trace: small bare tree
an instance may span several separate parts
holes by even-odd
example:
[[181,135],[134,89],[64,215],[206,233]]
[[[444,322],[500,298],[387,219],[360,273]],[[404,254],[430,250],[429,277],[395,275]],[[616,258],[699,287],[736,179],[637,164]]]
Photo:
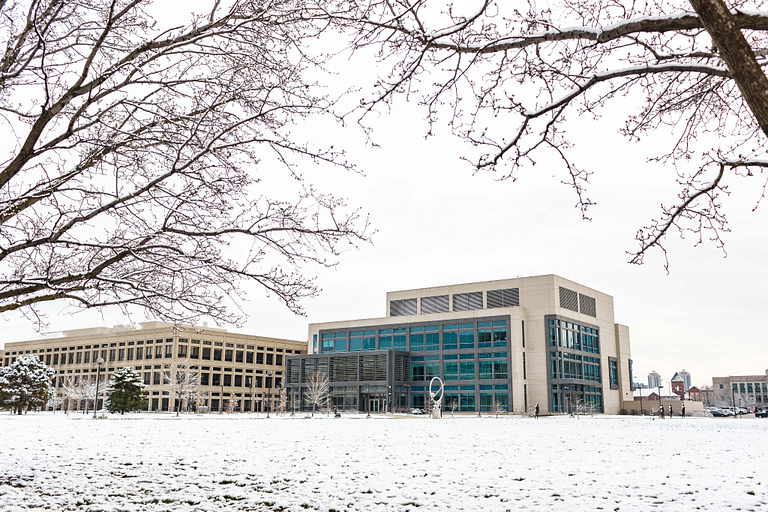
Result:
[[286,387],[282,387],[279,391],[277,405],[277,414],[284,414],[286,410],[288,403],[288,391]]
[[169,387],[170,391],[176,402],[176,416],[178,416],[183,403],[188,403],[195,400],[199,392],[199,373],[196,369],[192,369],[189,360],[185,359],[180,361],[175,361],[167,365],[163,373],[164,384]]
[[305,391],[306,400],[312,405],[312,417],[318,409],[322,410],[327,406],[329,399],[329,379],[326,373],[321,372],[317,372],[310,375],[307,380],[307,387]]
[[55,393],[53,393],[47,404],[49,406],[48,407],[52,408],[54,415],[57,408],[62,405],[63,401],[63,399]]
[[509,411],[507,411],[507,406],[502,403],[501,401],[497,400],[495,400],[493,404],[493,411],[495,415],[496,418],[498,419],[499,414],[505,414]]
[[77,405],[81,399],[81,389],[79,385],[79,380],[74,379],[72,376],[66,376],[62,385],[62,397],[64,405],[65,414],[68,414],[73,402],[77,410]]
[[239,403],[235,394],[234,391],[231,391],[230,394],[228,406],[228,413],[232,413],[236,411],[237,407],[239,407]]
[[[96,380],[91,380],[85,377],[82,377],[78,385],[80,399],[85,401],[85,409],[84,413],[87,414],[92,403],[95,408],[97,396],[96,398],[97,387]],[[102,387],[100,386],[99,390],[108,393],[107,386]]]

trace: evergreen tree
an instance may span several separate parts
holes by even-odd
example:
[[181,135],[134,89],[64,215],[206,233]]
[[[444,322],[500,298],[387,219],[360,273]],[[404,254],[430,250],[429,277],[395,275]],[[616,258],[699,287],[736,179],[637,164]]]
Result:
[[11,366],[0,368],[0,403],[11,408],[19,415],[26,409],[33,409],[37,407],[44,407],[50,399],[53,393],[51,385],[51,380],[55,374],[54,370],[48,367],[35,356],[21,356]]
[[146,400],[142,397],[144,386],[141,381],[140,374],[129,367],[118,368],[114,373],[113,372],[109,395],[106,405],[107,410],[111,413],[121,413],[142,410],[146,404]]

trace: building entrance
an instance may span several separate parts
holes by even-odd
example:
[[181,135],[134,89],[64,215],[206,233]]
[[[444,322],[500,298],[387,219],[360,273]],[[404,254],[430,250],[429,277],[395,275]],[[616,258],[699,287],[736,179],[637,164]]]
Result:
[[385,394],[375,393],[377,394],[370,394],[368,398],[368,413],[379,413],[386,412],[386,401]]

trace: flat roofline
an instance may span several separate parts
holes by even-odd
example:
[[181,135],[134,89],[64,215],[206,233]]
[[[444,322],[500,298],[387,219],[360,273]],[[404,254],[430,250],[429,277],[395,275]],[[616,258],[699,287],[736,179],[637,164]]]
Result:
[[506,278],[472,282],[447,284],[409,289],[387,291],[386,294],[398,294],[416,292],[441,288],[481,285],[485,285],[493,283],[498,283],[507,281],[532,279],[541,278],[554,278],[576,284],[584,288],[595,292],[596,293],[610,297],[613,297],[606,293],[561,276],[556,274],[545,274],[541,275],[510,277]]
[[274,337],[233,331],[229,331],[225,328],[185,324],[175,324],[170,322],[156,321],[148,321],[135,324],[118,324],[111,326],[102,326],[43,333],[37,338],[5,342],[1,350],[7,351],[9,346],[13,347],[18,344],[59,342],[63,340],[78,338],[107,336],[117,336],[129,333],[138,333],[164,329],[172,329],[174,325],[178,325],[183,329],[179,333],[179,337],[188,338],[204,337],[206,333],[217,335],[244,336],[262,339],[266,341],[296,343],[306,345],[308,341]]

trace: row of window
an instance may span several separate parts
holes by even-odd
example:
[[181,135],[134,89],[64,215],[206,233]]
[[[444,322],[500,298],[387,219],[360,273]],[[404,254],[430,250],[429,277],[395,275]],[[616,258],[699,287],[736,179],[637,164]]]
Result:
[[732,388],[734,392],[743,394],[748,393],[750,394],[755,393],[768,393],[768,383],[763,383],[757,382],[755,383],[732,383]]
[[599,354],[599,335],[598,330],[593,328],[584,326],[563,320],[549,319],[548,323],[549,331],[549,342],[551,347],[559,347]]
[[[484,348],[499,348],[507,346],[507,321],[485,321],[479,322],[412,327],[408,330],[404,327],[373,330],[350,331],[331,333],[322,333],[321,353],[354,352],[380,350],[394,350],[415,352],[445,350],[454,350]],[[315,335],[315,350],[317,340]]]
[[[493,386],[480,386],[480,391],[476,394],[474,390],[475,386],[457,386],[445,386],[445,395],[443,401],[443,410],[447,412],[476,412],[478,408],[482,412],[509,412],[509,395],[506,385],[496,385],[497,389],[502,391],[493,392]],[[427,394],[418,394],[411,392],[411,407],[424,408],[430,400]]]
[[[599,358],[585,356],[563,352],[556,352],[552,351],[550,354],[550,379],[572,379],[587,380],[601,383],[600,364]],[[617,379],[616,384],[619,384]]]
[[[39,349],[39,353],[52,352],[64,352],[69,351],[116,347],[134,346],[135,345],[140,346],[145,344],[145,341],[140,341],[118,342],[99,344],[81,346],[59,347],[44,349]],[[259,351],[276,352],[282,353],[284,350],[280,348],[266,347],[250,345],[229,343],[205,341],[201,344],[210,346],[211,345],[218,347],[226,346],[228,348],[236,348],[252,350],[258,349]],[[9,352],[9,355],[38,354],[38,349],[22,350]],[[146,345],[152,345],[153,343],[162,344],[164,340],[158,339],[156,340],[146,340]],[[184,338],[179,338],[177,343],[186,343],[189,341]],[[190,343],[199,345],[202,341],[193,339]],[[173,343],[174,338],[165,339],[165,343]],[[285,353],[292,354],[292,349],[286,349]]]
[[[199,381],[201,386],[215,386],[234,387],[257,388],[280,388],[282,385],[282,376],[277,376],[273,377],[267,376],[235,374],[227,373],[211,373],[201,372],[199,375]],[[145,371],[143,374],[143,385],[163,385],[167,383],[167,372],[159,371]],[[65,384],[65,377],[63,375],[53,378],[52,386],[62,388]],[[101,383],[108,381],[110,377],[109,373],[101,376]],[[81,376],[77,375],[72,381],[75,386],[79,384]],[[90,382],[95,383],[96,375],[90,375]],[[88,376],[82,375],[83,380],[89,380]]]
[[508,379],[509,375],[508,370],[507,353],[486,353],[477,355],[479,360],[475,361],[475,354],[456,354],[443,356],[443,372],[440,376],[440,356],[429,356],[411,357],[411,366],[410,381],[430,380],[434,377],[442,377],[443,381],[460,380],[469,380]]
[[[89,364],[98,360],[99,356],[107,362],[115,362],[148,360],[174,357],[174,345],[166,345],[164,350],[162,344],[154,347],[134,347],[63,353],[39,354],[39,359],[49,366],[80,364]],[[206,347],[199,347],[193,346],[189,352],[187,345],[177,345],[176,357],[183,358],[243,363],[254,364],[254,355],[256,364],[261,364],[283,366],[283,354],[268,353]],[[13,364],[16,358],[5,358],[5,366]]]

